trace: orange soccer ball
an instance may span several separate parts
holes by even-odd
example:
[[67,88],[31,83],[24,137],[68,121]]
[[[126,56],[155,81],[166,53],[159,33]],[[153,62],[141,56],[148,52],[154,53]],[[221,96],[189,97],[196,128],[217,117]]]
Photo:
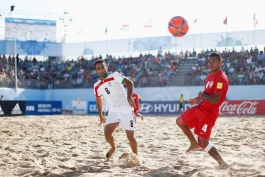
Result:
[[188,32],[189,28],[188,23],[183,17],[179,16],[177,16],[173,17],[169,22],[168,25],[168,29],[171,34],[176,37],[181,37],[183,36]]

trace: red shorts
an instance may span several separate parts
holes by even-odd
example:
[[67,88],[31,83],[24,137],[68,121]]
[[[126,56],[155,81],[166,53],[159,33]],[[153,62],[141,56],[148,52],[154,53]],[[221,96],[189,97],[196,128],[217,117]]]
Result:
[[193,127],[194,129],[194,133],[201,137],[208,139],[210,139],[212,129],[215,124],[215,122],[217,118],[216,114],[199,105],[192,107],[181,114],[181,118],[184,123],[192,129]]

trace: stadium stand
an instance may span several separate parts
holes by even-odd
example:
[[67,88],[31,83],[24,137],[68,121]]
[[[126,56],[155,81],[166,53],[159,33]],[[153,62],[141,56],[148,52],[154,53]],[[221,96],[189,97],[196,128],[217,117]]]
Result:
[[[169,52],[165,52],[163,55],[159,54],[156,56],[149,54],[142,55],[141,53],[138,57],[131,57],[127,58],[121,57],[116,58],[109,55],[104,59],[109,66],[109,72],[117,71],[131,79],[135,83],[135,87],[155,87],[178,86],[190,86],[203,85],[206,77],[209,72],[207,65],[207,59],[210,53],[217,50],[215,49],[203,50],[197,54],[195,50],[191,51],[185,51],[184,55],[182,51],[178,54]],[[75,60],[58,61],[51,59],[44,61],[38,61],[36,58],[30,59],[26,56],[23,61],[20,57],[17,64],[18,69],[17,72],[18,79],[17,86],[19,88],[46,89],[92,88],[98,77],[94,70],[93,62],[102,56],[94,57],[88,60],[81,56]],[[243,48],[239,51],[235,51],[234,48],[230,51],[225,50],[220,53],[223,59],[222,69],[227,75],[231,85],[244,85],[265,84],[265,51],[260,51],[256,48],[248,50]],[[15,88],[15,56],[10,56],[0,55],[0,87],[4,87]]]

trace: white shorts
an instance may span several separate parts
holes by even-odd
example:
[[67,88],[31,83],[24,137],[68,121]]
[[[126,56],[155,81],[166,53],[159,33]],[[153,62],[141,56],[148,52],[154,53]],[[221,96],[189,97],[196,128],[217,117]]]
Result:
[[106,121],[105,125],[113,123],[120,122],[119,126],[124,129],[127,130],[135,130],[135,126],[134,115],[133,110],[122,110],[120,111],[116,110],[114,111],[110,109]]

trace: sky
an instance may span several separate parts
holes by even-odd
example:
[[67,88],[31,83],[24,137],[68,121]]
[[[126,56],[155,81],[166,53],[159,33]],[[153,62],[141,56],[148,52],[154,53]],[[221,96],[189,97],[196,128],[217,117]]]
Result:
[[[189,29],[188,34],[209,33],[252,30],[265,29],[265,13],[263,0],[196,0],[165,0],[161,1],[155,0],[1,0],[0,11],[1,16],[0,23],[0,36],[5,36],[4,31],[5,25],[4,21],[5,17],[20,18],[55,20],[57,23],[57,38],[62,38],[66,33],[66,42],[77,42],[118,39],[142,37],[160,36],[171,35],[168,31],[168,23],[171,18],[175,16],[182,16],[189,22]],[[121,30],[122,26],[129,23],[129,30]],[[258,25],[254,29],[254,12],[255,14],[255,19],[258,20]],[[10,6],[15,5],[14,11],[10,14]],[[227,25],[223,24],[226,16],[228,20]],[[148,28],[144,27],[147,23],[153,26]],[[64,24],[59,18],[64,18]],[[104,33],[107,27],[107,34]],[[63,13],[68,11],[68,15]],[[64,27],[67,22],[68,27]],[[192,22],[197,19],[196,23]],[[72,22],[68,21],[72,18]]]

